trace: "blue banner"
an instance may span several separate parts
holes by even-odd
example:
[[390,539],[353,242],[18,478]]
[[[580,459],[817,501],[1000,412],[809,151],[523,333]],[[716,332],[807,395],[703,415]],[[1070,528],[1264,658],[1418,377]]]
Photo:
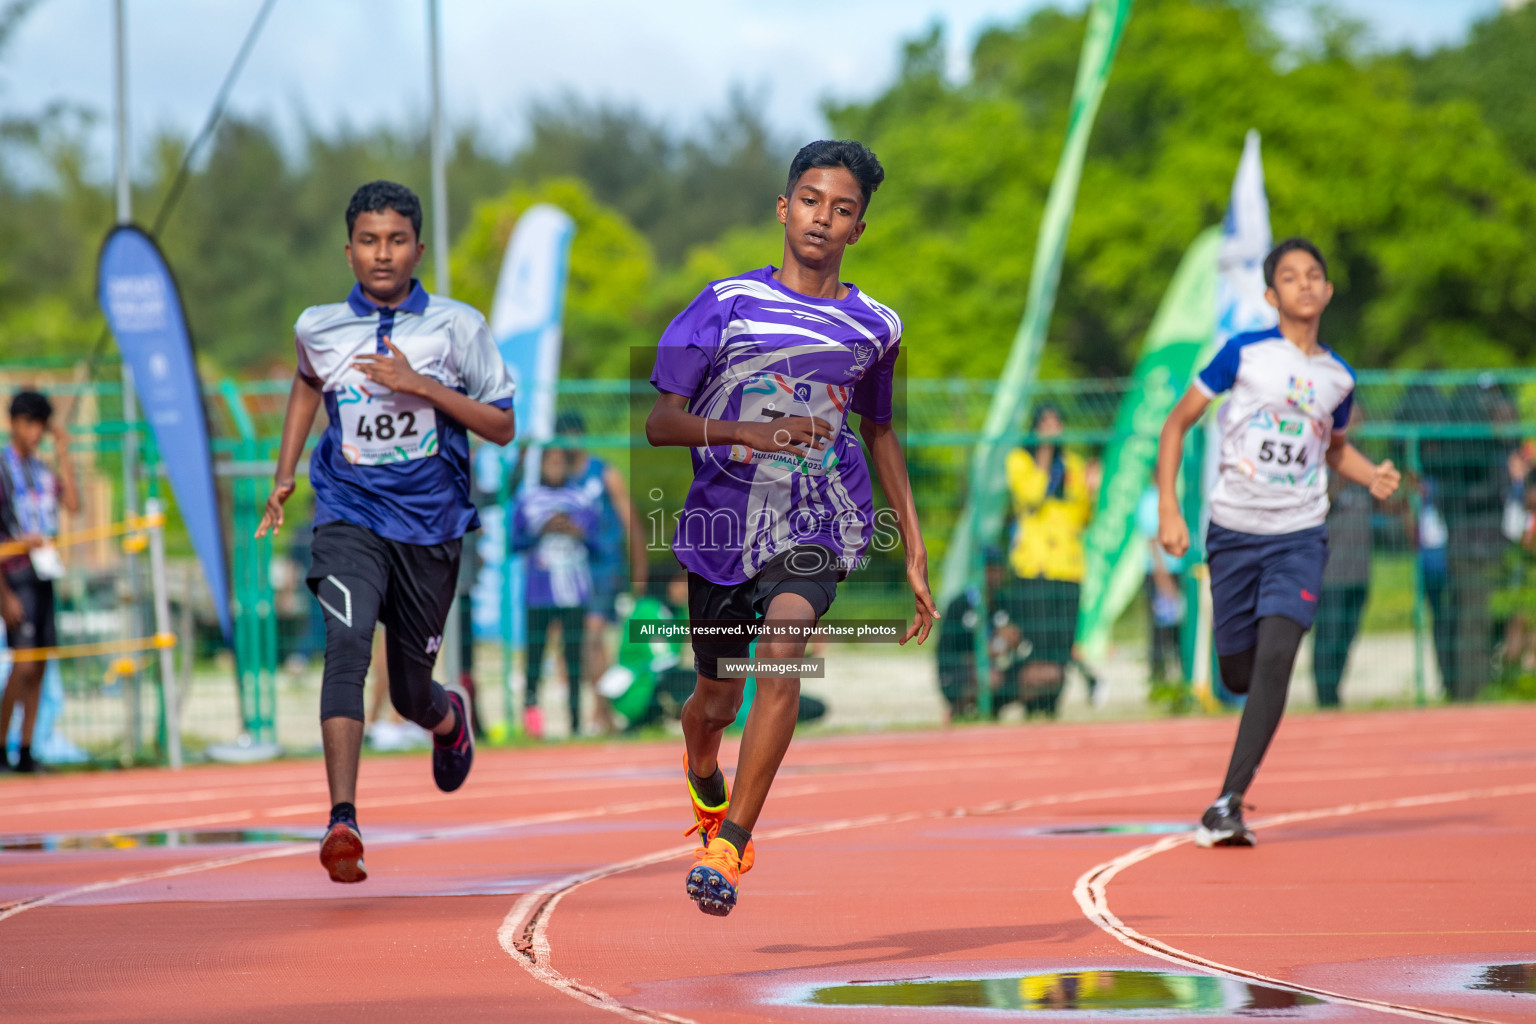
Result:
[[210,447],[205,406],[181,300],[168,265],[152,239],[136,226],[120,226],[111,232],[102,248],[98,271],[98,298],[125,363],[131,368],[142,416],[150,424],[179,510],[203,569],[226,641],[232,638],[228,569]]

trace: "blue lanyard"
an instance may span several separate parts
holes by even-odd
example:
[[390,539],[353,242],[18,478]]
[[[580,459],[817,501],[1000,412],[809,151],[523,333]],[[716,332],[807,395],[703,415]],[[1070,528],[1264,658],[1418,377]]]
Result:
[[21,458],[12,446],[6,445],[5,452],[9,471],[19,499],[15,502],[20,526],[24,532],[51,535],[55,532],[53,524],[56,517],[52,514],[50,496],[44,486],[41,474],[28,474]]

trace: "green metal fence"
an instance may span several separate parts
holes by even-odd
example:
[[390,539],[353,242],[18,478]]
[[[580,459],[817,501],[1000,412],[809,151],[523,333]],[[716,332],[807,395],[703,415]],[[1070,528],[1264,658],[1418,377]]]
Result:
[[[1536,435],[1536,371],[1491,373],[1360,373],[1358,399],[1365,420],[1351,433],[1372,457],[1393,457],[1410,477],[1401,497],[1341,526],[1352,557],[1335,559],[1353,575],[1330,586],[1321,606],[1328,618],[1304,656],[1292,699],[1312,700],[1307,678],[1321,671],[1351,704],[1523,693],[1536,669],[1536,580],[1531,574],[1523,482],[1526,439]],[[0,388],[36,383],[68,406],[75,450],[90,481],[85,497],[100,522],[121,519],[124,441],[136,437],[144,470],[142,488],[168,501],[173,615],[183,640],[179,660],[183,736],[189,756],[242,735],[303,750],[317,746],[316,695],[323,635],[302,580],[303,520],[311,497],[303,481],[289,505],[291,528],[276,540],[253,540],[275,461],[289,381],[217,382],[206,395],[230,538],[236,620],[234,652],[222,650],[208,601],[144,424],[124,424],[117,384],[72,382],[61,372],[0,366]],[[830,725],[862,726],[939,721],[952,712],[971,713],[959,620],[923,650],[832,646],[820,695],[831,705]],[[932,567],[941,565],[945,544],[963,507],[969,446],[983,420],[995,385],[988,380],[905,380],[897,414]],[[59,730],[93,761],[110,762],[158,757],[154,660],[99,657],[60,663],[64,700]],[[1167,625],[1154,623],[1146,594],[1124,611],[1108,656],[1080,672],[1097,680],[1093,695],[1070,681],[1056,712],[1069,715],[1140,712],[1151,696],[1178,696],[1192,651],[1169,652]],[[622,381],[563,381],[558,408],[583,415],[586,447],[634,479],[655,470],[686,474],[686,453],[648,450],[639,427],[654,395],[648,384]],[[146,583],[125,576],[129,562],[108,545],[75,562],[61,590],[63,644],[128,634],[148,620]],[[1128,380],[1041,381],[1032,399],[1058,407],[1066,424],[1061,443],[1089,458],[1113,438],[1115,415]],[[900,552],[874,559],[865,577],[839,593],[838,617],[903,618],[912,612]],[[483,719],[495,723],[515,721],[516,674],[497,637],[484,637],[475,652]],[[1028,658],[1019,643],[1002,652],[989,680],[1007,716],[1028,702],[1015,677]],[[1013,638],[995,636],[996,606],[968,618],[999,649]],[[663,544],[648,553],[655,566],[671,559]],[[1009,537],[988,539],[1005,553]]]

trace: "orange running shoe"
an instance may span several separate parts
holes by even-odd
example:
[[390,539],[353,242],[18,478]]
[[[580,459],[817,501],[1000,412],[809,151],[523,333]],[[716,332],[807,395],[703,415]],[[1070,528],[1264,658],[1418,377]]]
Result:
[[367,877],[363,861],[363,844],[359,832],[354,823],[343,819],[331,823],[320,847],[320,861],[327,870],[332,881],[340,883],[355,883],[364,881]]
[[745,870],[738,852],[730,842],[717,837],[711,840],[705,848],[695,851],[697,863],[688,873],[686,884],[687,893],[696,903],[701,911],[712,916],[727,916],[736,904],[740,874]]
[[[684,755],[685,780],[695,820],[694,824],[685,831],[685,837],[699,832],[702,848],[706,848],[717,835],[726,818],[729,808],[729,791],[727,787],[725,800],[717,805],[710,805],[699,795],[691,781],[688,757]],[[749,871],[755,859],[754,843],[749,839],[746,850],[741,856],[741,873]]]

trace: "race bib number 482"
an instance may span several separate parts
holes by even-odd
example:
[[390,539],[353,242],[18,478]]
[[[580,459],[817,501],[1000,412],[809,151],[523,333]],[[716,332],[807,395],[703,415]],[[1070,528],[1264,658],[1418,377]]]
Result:
[[338,414],[341,420],[343,455],[349,463],[369,466],[412,461],[437,454],[439,442],[435,406],[420,397],[393,392],[373,393],[365,385],[345,387],[337,396]]
[[1284,417],[1261,410],[1249,420],[1244,431],[1240,467],[1245,475],[1262,482],[1285,486],[1308,486],[1316,481],[1321,467],[1324,427],[1307,417]]

